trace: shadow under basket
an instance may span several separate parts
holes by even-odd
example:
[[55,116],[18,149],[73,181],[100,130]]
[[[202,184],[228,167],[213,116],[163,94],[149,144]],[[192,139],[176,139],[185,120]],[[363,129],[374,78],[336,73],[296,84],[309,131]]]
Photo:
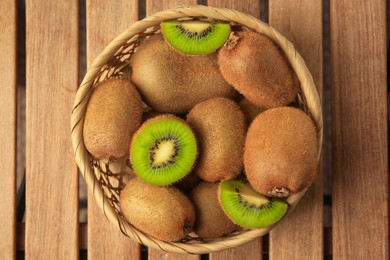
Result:
[[[219,21],[230,22],[232,26],[239,26],[242,30],[253,31],[266,35],[276,43],[284,52],[300,82],[300,90],[298,96],[298,107],[310,116],[317,126],[319,147],[317,157],[318,162],[322,144],[322,115],[319,97],[311,75],[302,58],[287,39],[267,24],[249,15],[231,9],[215,8],[203,6],[184,6],[159,12],[133,24],[130,28],[118,36],[110,43],[106,47],[89,68],[77,92],[71,118],[72,140],[76,161],[90,191],[93,195],[97,203],[111,223],[117,227],[123,234],[147,246],[163,250],[167,252],[174,253],[203,254],[233,248],[249,242],[269,232],[274,226],[260,229],[247,229],[234,232],[222,238],[205,241],[190,235],[181,241],[177,242],[166,242],[155,239],[138,230],[128,223],[121,215],[119,205],[119,194],[126,182],[127,174],[118,174],[122,166],[117,164],[127,164],[125,173],[131,170],[127,162],[95,161],[85,148],[83,137],[83,126],[86,109],[92,92],[96,84],[109,78],[128,78],[130,73],[128,62],[135,49],[146,37],[160,32],[160,23],[165,20],[184,19],[201,19],[211,21]],[[302,191],[298,194],[291,195],[287,199],[289,206],[288,213],[292,211],[306,191]]]

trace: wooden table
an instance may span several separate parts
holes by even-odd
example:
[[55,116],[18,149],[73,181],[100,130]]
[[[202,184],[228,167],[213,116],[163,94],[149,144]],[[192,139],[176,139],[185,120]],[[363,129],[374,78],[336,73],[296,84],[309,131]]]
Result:
[[[125,237],[110,225],[90,196],[88,202],[88,223],[79,223],[79,177],[70,141],[70,115],[85,57],[78,51],[86,48],[88,65],[110,40],[137,20],[162,9],[185,4],[197,4],[196,0],[171,1],[165,0],[121,0],[115,1],[99,0],[75,1],[26,1],[25,19],[26,23],[25,39],[19,36],[24,27],[16,24],[24,19],[24,11],[17,11],[23,5],[22,1],[6,0],[0,0],[0,74],[1,84],[0,107],[1,132],[0,197],[0,259],[26,258],[31,259],[78,259],[88,255],[88,259],[147,259],[188,259],[208,259],[202,256],[173,255],[145,248]],[[210,0],[198,2],[212,6],[235,8],[267,21],[293,42],[306,61],[315,81],[322,100],[325,122],[324,150],[318,179],[293,213],[268,235],[239,248],[209,255],[209,259],[313,259],[329,258],[330,254],[335,259],[389,259],[387,94],[386,61],[386,11],[385,0],[362,1],[334,0],[301,0],[297,1],[273,0]],[[25,223],[17,223],[16,188],[17,128],[17,85],[25,82],[26,90],[26,208]],[[25,65],[18,60],[24,44],[26,49],[26,79],[19,79]],[[327,208],[331,209],[331,228],[324,228],[324,214]],[[325,196],[324,183],[329,183],[331,196]],[[86,25],[79,24],[86,16]]]

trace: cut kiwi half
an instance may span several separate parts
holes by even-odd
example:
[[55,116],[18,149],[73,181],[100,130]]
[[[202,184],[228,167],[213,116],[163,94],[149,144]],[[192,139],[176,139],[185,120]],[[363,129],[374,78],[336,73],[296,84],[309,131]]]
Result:
[[220,22],[213,23],[196,20],[189,21],[164,21],[161,26],[163,35],[170,45],[177,50],[183,53],[193,55],[207,54],[215,51],[225,43],[230,33],[230,25],[227,23],[218,23]]
[[229,180],[221,183],[219,189],[219,201],[226,215],[235,223],[241,226],[251,228],[262,228],[270,226],[281,220],[287,211],[289,205],[285,201],[279,198],[268,198],[258,193],[249,185],[237,180]]
[[147,182],[154,185],[163,186],[171,184],[179,180],[188,174],[191,170],[195,162],[197,155],[197,142],[191,129],[185,121],[173,115],[167,115],[162,115],[146,121],[134,135],[131,145],[130,152],[130,157],[133,168],[138,177]]

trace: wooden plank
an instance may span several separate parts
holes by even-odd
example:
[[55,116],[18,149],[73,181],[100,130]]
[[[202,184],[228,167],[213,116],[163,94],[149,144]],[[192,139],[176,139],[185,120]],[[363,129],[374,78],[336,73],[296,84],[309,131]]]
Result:
[[[214,260],[235,259],[245,256],[245,259],[262,259],[262,245],[261,238],[260,238],[247,244],[237,248],[210,254],[210,259]],[[257,18],[260,18],[260,0],[247,0],[243,1],[223,0],[209,0],[208,3],[209,6],[216,7],[231,8],[251,15]]]
[[[116,1],[94,0],[87,0],[86,17],[87,15],[87,62],[88,67],[109,42],[133,23],[138,20],[138,1],[130,1],[126,0]],[[124,235],[113,225],[109,222],[95,202],[93,195],[89,192],[88,197],[88,259],[140,259],[140,245]]]
[[[318,175],[316,181],[308,191],[293,212],[274,229],[270,234],[270,259],[321,259],[323,256],[323,178],[322,163],[320,163]],[[303,57],[312,75],[320,96],[322,96],[322,2],[321,0],[303,0],[295,1],[269,0],[269,21],[270,25],[280,32],[293,43],[296,49]]]
[[226,250],[220,252],[212,253],[210,255],[209,259],[212,260],[231,260],[242,259],[261,260],[262,258],[262,239],[260,238],[234,249]]
[[26,82],[27,86],[26,139],[26,246],[25,255],[27,259],[78,259],[78,176],[70,136],[70,117],[78,82],[78,0],[70,1],[26,1]]
[[2,93],[0,96],[0,118],[1,122],[0,135],[0,154],[2,162],[0,165],[0,199],[1,203],[0,218],[0,255],[6,259],[15,259],[16,255],[16,161],[16,104],[17,94],[16,71],[16,47],[17,43],[16,38],[16,26],[17,22],[16,13],[16,5],[15,1],[10,0],[0,1],[0,10],[8,10],[0,12],[0,26],[2,29],[0,32],[0,67],[3,68],[0,72],[0,78],[2,82]]
[[[147,16],[159,11],[166,9],[175,7],[181,5],[196,5],[198,1],[194,0],[160,0],[162,1],[154,0],[146,0],[146,14]],[[200,256],[196,255],[171,254],[162,251],[157,249],[148,248],[148,259],[151,260],[163,259],[166,260],[193,260],[200,260]]]
[[384,0],[362,1],[344,1],[332,0],[330,8],[331,28],[332,95],[333,145],[333,259],[389,259],[388,192],[388,155],[387,134],[386,71],[386,4]]

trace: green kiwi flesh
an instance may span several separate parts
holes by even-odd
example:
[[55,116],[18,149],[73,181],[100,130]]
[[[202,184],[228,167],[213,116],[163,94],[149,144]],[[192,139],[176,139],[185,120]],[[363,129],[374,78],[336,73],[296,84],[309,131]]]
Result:
[[230,30],[230,25],[226,23],[212,23],[194,20],[192,21],[164,21],[161,26],[163,35],[169,44],[177,50],[183,53],[193,55],[207,54],[215,51],[223,45],[229,36]]
[[179,189],[173,186],[164,187],[160,187],[148,184],[137,178],[132,178],[127,184],[120,194],[120,209],[121,213],[128,222],[138,229],[155,238],[165,241],[177,241],[185,237],[192,229],[195,219],[195,211],[192,203]]
[[316,175],[318,146],[317,131],[314,123],[309,116],[305,114],[302,110],[292,107],[281,107],[267,110],[256,117],[249,128],[246,139],[244,155],[244,159],[245,171],[249,182],[256,191],[267,196],[273,196],[286,197],[293,193],[297,193],[308,187],[313,181]]
[[109,79],[96,85],[91,96],[86,110],[83,129],[83,137],[86,148],[95,158],[104,159],[128,157],[130,144],[132,136],[140,125],[142,120],[142,100],[134,85],[130,81],[119,79]]
[[187,175],[191,170],[195,162],[197,155],[197,145],[195,137],[191,129],[185,121],[173,115],[161,115],[146,121],[134,135],[131,145],[130,152],[130,159],[136,174],[143,180],[149,183],[160,186],[172,184]]
[[156,111],[162,112],[179,114],[186,113],[197,104],[201,102],[212,98],[219,97],[233,98],[237,95],[237,91],[231,86],[226,81],[220,73],[217,62],[217,53],[212,53],[205,55],[186,55],[177,51],[166,42],[161,34],[156,34],[147,39],[139,45],[130,60],[132,69],[131,80],[136,86],[146,104]]
[[225,45],[219,50],[218,61],[221,73],[228,82],[250,101],[255,105],[267,108],[283,106],[287,105],[295,99],[298,93],[299,87],[299,81],[284,54],[276,44],[270,39],[264,35],[254,32],[239,32],[231,34]]
[[218,191],[219,183],[214,183],[202,182],[194,188],[191,192],[190,196],[190,200],[192,201],[195,208],[196,216],[194,227],[194,231],[198,236],[202,238],[207,239],[217,238],[230,233],[233,231],[240,229],[240,227],[233,223],[226,215],[222,209],[218,197]]
[[283,200],[279,198],[268,198],[258,193],[249,185],[237,180],[229,180],[221,183],[219,187],[219,200],[222,207],[227,216],[235,223],[241,226],[251,228],[264,228],[272,225],[279,221],[286,213],[289,205]]
[[187,121],[196,134],[199,145],[199,155],[197,164],[193,170],[201,179],[211,182],[232,179],[239,175],[243,169],[243,151],[245,142],[246,128],[245,116],[241,111],[236,103],[231,100],[224,98],[214,98],[198,104],[191,110],[187,116]]

